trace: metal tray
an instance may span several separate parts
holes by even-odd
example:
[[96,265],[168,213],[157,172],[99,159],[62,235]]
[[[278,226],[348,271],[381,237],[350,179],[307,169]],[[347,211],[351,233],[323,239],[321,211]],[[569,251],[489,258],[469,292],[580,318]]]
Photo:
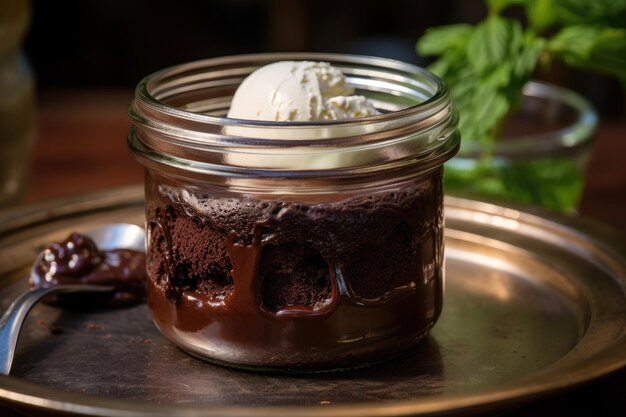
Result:
[[[162,337],[151,322],[145,305],[128,309],[90,313],[66,311],[44,305],[36,306],[28,319],[19,344],[11,376],[0,376],[0,402],[32,412],[138,416],[386,416],[473,413],[507,407],[589,381],[626,365],[626,243],[620,236],[581,219],[560,217],[544,212],[531,213],[463,199],[446,199],[446,296],[443,316],[423,344],[403,356],[380,365],[351,372],[316,375],[273,375],[236,371],[198,361],[175,348]],[[24,289],[29,266],[42,246],[52,240],[62,238],[70,231],[86,229],[97,224],[122,221],[143,224],[143,196],[141,188],[135,187],[32,206],[4,214],[0,219],[0,307],[6,308],[14,296]]]

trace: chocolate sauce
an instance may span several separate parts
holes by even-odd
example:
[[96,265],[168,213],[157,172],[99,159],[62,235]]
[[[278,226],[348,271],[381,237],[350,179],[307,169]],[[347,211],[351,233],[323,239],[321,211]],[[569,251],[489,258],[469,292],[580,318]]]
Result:
[[207,360],[250,367],[314,369],[347,367],[381,359],[414,345],[426,334],[440,314],[442,302],[443,228],[441,170],[432,176],[399,188],[360,196],[335,196],[334,201],[307,203],[215,196],[168,185],[159,177],[147,177],[148,263],[148,303],[155,322],[164,334],[184,349]]
[[102,305],[115,307],[132,305],[145,301],[146,291],[146,283],[145,256],[143,252],[127,249],[115,249],[108,251],[100,251],[94,242],[88,237],[74,232],[61,242],[55,242],[45,249],[34,268],[30,283],[32,287],[45,288],[57,285],[72,284],[83,284],[109,286],[114,286],[114,291],[109,294],[91,294],[87,296],[76,294],[67,294],[47,298],[47,302],[67,304],[83,307],[87,306]]

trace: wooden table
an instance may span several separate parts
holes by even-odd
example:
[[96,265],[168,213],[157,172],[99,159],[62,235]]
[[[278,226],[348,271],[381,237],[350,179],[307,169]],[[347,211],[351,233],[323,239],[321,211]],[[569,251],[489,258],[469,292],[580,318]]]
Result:
[[[46,199],[143,182],[143,171],[139,164],[132,159],[127,149],[125,140],[130,124],[127,114],[127,107],[132,97],[132,91],[59,91],[42,94],[39,109],[39,137],[32,162],[31,180],[27,191],[26,202],[34,202]],[[609,225],[626,234],[626,117],[620,120],[602,121],[598,130],[595,154],[588,168],[587,184],[580,209],[582,215]],[[609,416],[626,415],[626,370],[605,380],[577,390],[531,404],[513,412],[513,416],[548,415],[565,415],[580,411],[597,416]]]
[[131,125],[127,112],[127,108],[133,96],[133,91],[121,91],[53,92],[42,95],[39,107],[39,134],[31,164],[31,176],[26,195],[27,203],[58,197],[143,182],[143,168],[131,157],[126,144],[126,136]]

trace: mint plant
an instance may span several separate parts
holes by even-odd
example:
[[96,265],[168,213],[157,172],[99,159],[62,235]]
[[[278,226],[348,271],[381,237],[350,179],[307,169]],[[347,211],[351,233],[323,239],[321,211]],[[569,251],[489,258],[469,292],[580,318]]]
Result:
[[[489,144],[494,143],[507,116],[520,100],[523,88],[539,64],[546,67],[557,58],[571,66],[615,76],[626,86],[626,0],[486,0],[488,15],[476,25],[458,24],[429,28],[416,44],[419,55],[437,57],[429,69],[448,82],[452,97],[461,115],[460,128],[464,143],[477,142],[484,150],[484,161],[472,171],[446,172],[446,184],[468,186],[480,194],[497,196],[540,205],[562,211],[569,210],[575,205],[582,190],[582,172],[576,177],[576,170],[567,165],[568,161],[547,161],[504,166],[489,164]],[[510,6],[522,7],[528,20],[525,27],[517,20],[503,16],[502,12]],[[557,172],[563,173],[561,177],[554,177]]]

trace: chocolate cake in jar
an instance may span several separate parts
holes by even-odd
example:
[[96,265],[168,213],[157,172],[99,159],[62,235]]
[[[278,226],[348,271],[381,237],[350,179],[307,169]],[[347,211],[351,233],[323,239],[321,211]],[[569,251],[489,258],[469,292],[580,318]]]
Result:
[[354,368],[387,359],[417,344],[437,321],[443,303],[443,163],[454,155],[459,146],[458,119],[444,82],[421,68],[396,61],[362,56],[323,54],[260,54],[211,59],[172,67],[148,76],[138,86],[130,112],[134,125],[129,135],[129,147],[146,171],[146,205],[148,304],[155,324],[168,339],[192,355],[216,363],[257,370],[312,371]]

